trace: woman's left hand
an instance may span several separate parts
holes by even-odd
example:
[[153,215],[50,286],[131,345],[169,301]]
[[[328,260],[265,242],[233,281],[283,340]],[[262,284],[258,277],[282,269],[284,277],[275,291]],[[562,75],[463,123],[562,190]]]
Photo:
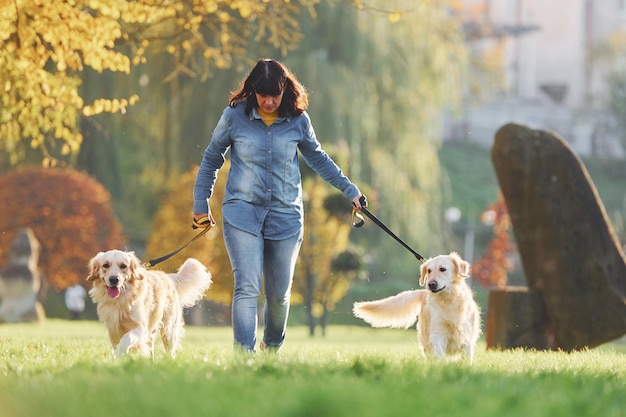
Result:
[[365,196],[366,195],[359,195],[353,199],[353,203],[354,207],[358,210],[360,210],[367,207],[367,200]]

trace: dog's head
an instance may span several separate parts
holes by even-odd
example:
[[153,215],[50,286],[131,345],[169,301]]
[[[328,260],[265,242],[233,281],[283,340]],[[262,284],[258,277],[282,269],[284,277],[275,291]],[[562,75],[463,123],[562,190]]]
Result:
[[106,286],[107,294],[112,298],[117,298],[127,285],[134,281],[144,279],[141,273],[140,262],[134,252],[126,252],[118,250],[111,250],[106,252],[100,252],[89,261],[89,274],[87,278],[88,281],[94,281],[94,285],[101,283]]
[[452,252],[448,255],[440,255],[429,259],[422,264],[420,270],[420,277],[419,284],[426,287],[433,293],[440,292],[457,282],[470,276],[471,268],[470,264],[464,260],[455,252]]

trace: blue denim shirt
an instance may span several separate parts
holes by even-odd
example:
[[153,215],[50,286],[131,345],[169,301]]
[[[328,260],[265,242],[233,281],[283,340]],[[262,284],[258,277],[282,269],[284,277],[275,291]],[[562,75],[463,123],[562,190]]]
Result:
[[295,117],[280,117],[268,128],[254,108],[249,117],[245,113],[245,102],[233,107],[226,107],[212,135],[211,141],[205,151],[194,188],[194,213],[207,213],[207,200],[211,197],[218,172],[224,163],[226,153],[230,150],[231,164],[224,197],[222,212],[225,221],[240,229],[275,240],[288,238],[298,233],[303,226],[302,186],[297,149],[305,162],[323,179],[337,188],[351,201],[361,193],[322,148],[316,136],[307,112]]

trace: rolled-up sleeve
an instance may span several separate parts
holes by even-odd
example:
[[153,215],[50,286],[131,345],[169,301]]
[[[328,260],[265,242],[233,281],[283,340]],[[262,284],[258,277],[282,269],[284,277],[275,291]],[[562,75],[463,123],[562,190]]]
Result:
[[193,213],[205,213],[208,211],[207,200],[212,196],[219,169],[222,167],[225,161],[225,156],[231,144],[228,112],[230,108],[226,108],[223,113],[214,130],[209,144],[205,150],[198,174],[195,182],[193,195],[194,195]]

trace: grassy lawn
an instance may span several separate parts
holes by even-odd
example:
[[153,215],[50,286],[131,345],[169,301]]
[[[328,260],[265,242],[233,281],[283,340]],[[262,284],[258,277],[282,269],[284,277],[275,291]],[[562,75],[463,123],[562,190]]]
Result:
[[289,328],[287,342],[280,356],[244,356],[233,353],[230,328],[188,327],[182,352],[176,360],[167,359],[159,344],[156,361],[128,357],[119,361],[112,359],[104,327],[100,323],[50,320],[43,324],[0,325],[0,417],[74,417],[243,416],[339,417],[344,416],[461,416],[500,417],[531,416],[622,417],[626,415],[626,346],[616,343],[583,352],[488,351],[480,345],[474,363],[424,360],[416,354],[415,330],[375,329],[351,326],[329,327],[327,337],[309,338],[304,327]]

